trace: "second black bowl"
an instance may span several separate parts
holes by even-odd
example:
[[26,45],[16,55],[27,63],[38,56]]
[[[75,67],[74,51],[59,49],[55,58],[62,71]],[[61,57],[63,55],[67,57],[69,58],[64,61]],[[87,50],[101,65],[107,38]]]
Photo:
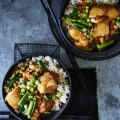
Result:
[[[113,45],[107,49],[99,52],[100,51],[90,52],[86,52],[79,49],[72,44],[67,37],[63,29],[62,24],[61,18],[63,15],[65,9],[69,1],[70,0],[51,0],[51,6],[54,12],[58,22],[61,30],[67,42],[67,45],[68,43],[73,54],[74,55],[77,57],[88,60],[92,60],[96,61],[108,59],[116,56],[120,54],[120,39],[117,35],[116,37],[115,44]],[[54,26],[49,20],[50,27],[52,32],[54,36],[60,45],[62,43],[63,39],[61,39],[61,36],[58,36],[57,32],[54,28]],[[120,3],[117,4],[120,5]]]

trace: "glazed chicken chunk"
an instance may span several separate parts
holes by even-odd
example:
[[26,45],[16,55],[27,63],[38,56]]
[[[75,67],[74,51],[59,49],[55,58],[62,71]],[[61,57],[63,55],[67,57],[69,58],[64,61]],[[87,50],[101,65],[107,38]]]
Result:
[[52,75],[48,72],[45,72],[47,73],[43,73],[45,74],[41,76],[40,79],[40,84],[38,86],[38,90],[41,94],[45,94],[52,91],[56,89],[58,85],[57,84],[55,80]]
[[68,31],[70,35],[75,41],[76,42],[74,42],[77,47],[82,49],[83,47],[85,51],[87,51],[89,47],[89,42],[84,34],[85,33],[83,33],[72,27],[68,30]]
[[104,21],[107,10],[105,6],[95,6],[93,7],[92,7],[89,14],[89,18],[91,18],[91,22],[96,23],[98,23]]
[[110,20],[115,19],[119,14],[118,10],[112,6],[108,6],[107,10],[108,8],[106,15],[107,16],[108,16]]
[[10,106],[16,110],[20,108],[19,107],[18,103],[21,98],[20,91],[20,87],[19,86],[17,87],[12,91],[8,93],[6,97],[6,101],[8,102]]
[[55,103],[54,101],[46,101],[44,97],[40,106],[39,112],[41,113],[45,113],[43,112],[47,111],[53,107]]
[[112,6],[96,6],[92,7],[89,14],[89,18],[91,18],[91,22],[96,23],[102,22],[102,21],[106,20],[106,19],[111,21],[111,20],[116,18],[117,17],[119,13],[117,9]]
[[106,22],[102,22],[97,24],[96,24],[94,28],[94,36],[93,37],[95,38],[103,36],[105,36],[109,35],[109,24]]

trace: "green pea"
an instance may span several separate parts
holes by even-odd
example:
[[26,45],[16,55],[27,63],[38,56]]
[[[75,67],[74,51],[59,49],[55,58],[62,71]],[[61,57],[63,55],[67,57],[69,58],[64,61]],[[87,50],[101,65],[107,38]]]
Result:
[[89,11],[89,9],[86,9],[85,12],[88,13]]
[[33,96],[28,96],[28,98],[33,98]]
[[115,19],[120,20],[120,16],[119,16]]
[[26,89],[24,88],[22,88],[21,91],[21,93],[25,93]]
[[86,6],[86,9],[89,9],[89,6]]
[[26,59],[26,63],[29,63],[28,59],[27,61]]
[[89,18],[88,17],[87,22],[91,22],[91,19]]
[[36,85],[33,85],[34,88],[36,88]]
[[38,77],[38,73],[37,72],[33,72],[32,74],[37,77]]
[[32,86],[30,89],[31,92],[34,92],[34,88]]
[[118,21],[117,19],[115,22],[116,25],[120,23],[119,19]]
[[43,112],[46,114],[50,113],[46,111],[47,112]]
[[32,85],[33,87],[33,85],[35,81],[36,80],[31,80],[29,84],[30,85]]
[[82,18],[86,18],[85,19],[88,17],[87,13],[83,13]]
[[36,80],[35,83],[37,86],[39,84],[39,80]]
[[39,93],[38,92],[38,90],[35,90],[35,94]]
[[52,98],[53,102],[55,99],[55,95],[53,95]]
[[88,39],[92,38],[91,37],[88,33],[87,38]]
[[57,93],[57,96],[60,98],[63,94],[64,93],[61,92]]

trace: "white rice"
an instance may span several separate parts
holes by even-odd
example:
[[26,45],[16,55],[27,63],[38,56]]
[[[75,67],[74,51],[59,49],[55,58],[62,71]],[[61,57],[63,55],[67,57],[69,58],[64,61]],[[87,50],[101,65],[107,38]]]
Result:
[[[63,14],[67,15],[71,14],[73,11],[73,9],[72,9],[74,5],[75,5],[80,2],[82,1],[80,0],[70,0],[68,5],[66,9],[65,8],[65,13]],[[97,3],[103,3],[112,4],[116,4],[120,1],[118,0],[96,0]]]
[[[97,3],[102,2],[100,3],[104,2],[103,3],[113,4],[117,4],[119,0],[96,0]],[[70,0],[70,2],[68,2],[72,5],[76,5],[75,4],[82,1],[80,0]]]
[[67,75],[65,71],[64,72],[63,68],[59,67],[58,68],[59,64],[56,59],[54,59],[48,56],[44,57],[43,56],[39,56],[37,57],[32,57],[32,61],[35,62],[39,63],[37,62],[40,60],[44,61],[43,62],[46,66],[48,70],[54,72],[58,74],[60,78],[60,83],[58,85],[57,91],[62,93],[62,95],[58,100],[58,97],[55,101],[55,104],[52,109],[52,111],[56,111],[59,110],[62,103],[66,103],[67,101],[69,92],[70,92],[68,83],[67,83],[66,79]]

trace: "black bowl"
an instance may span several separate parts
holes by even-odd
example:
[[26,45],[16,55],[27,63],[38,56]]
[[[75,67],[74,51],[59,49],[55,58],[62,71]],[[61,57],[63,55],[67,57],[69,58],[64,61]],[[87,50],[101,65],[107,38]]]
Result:
[[[88,60],[103,60],[111,58],[116,56],[120,54],[120,38],[117,36],[116,35],[115,44],[105,50],[99,52],[99,51],[90,52],[86,52],[77,48],[74,44],[71,43],[69,39],[65,33],[63,28],[62,25],[61,16],[62,18],[65,9],[69,1],[70,0],[51,0],[51,6],[53,10],[55,15],[60,27],[62,34],[63,32],[64,37],[69,45],[71,50],[74,56],[75,55],[77,57]],[[54,28],[54,24],[53,26],[49,20],[50,27],[53,34],[56,39],[59,43],[60,44],[61,44],[63,40],[60,38],[62,37],[57,35],[57,31]],[[120,5],[120,2],[117,4]]]
[[[12,65],[9,69],[4,78],[2,86],[2,91],[3,99],[6,105],[12,114],[17,118],[23,120],[28,120],[26,116],[24,114],[16,112],[5,100],[6,92],[4,87],[5,87],[7,81],[16,65],[26,59],[29,58],[37,56],[41,56],[39,55],[29,55],[31,56],[27,56],[23,58],[17,62]],[[68,71],[61,61],[56,58],[55,58],[61,66],[66,72],[68,76],[67,79],[68,82],[70,87],[70,91],[67,102],[66,104],[62,104],[60,108],[61,109],[52,113],[48,116],[40,120],[53,120],[57,118],[64,110],[69,102],[71,95],[71,79],[70,75]],[[52,58],[54,58],[53,56]]]

